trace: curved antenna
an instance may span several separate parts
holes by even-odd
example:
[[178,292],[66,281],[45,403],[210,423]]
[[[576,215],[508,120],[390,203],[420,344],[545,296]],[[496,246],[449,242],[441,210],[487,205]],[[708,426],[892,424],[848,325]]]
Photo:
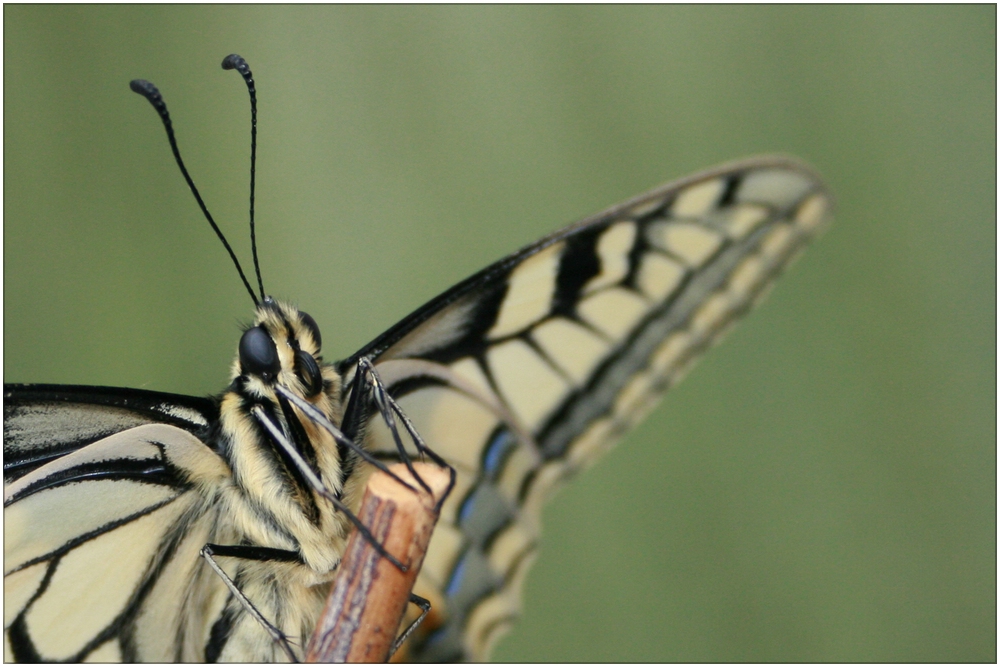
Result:
[[130,82],[130,89],[146,98],[157,112],[163,122],[174,157],[188,185],[196,199],[204,215],[228,252],[246,288],[250,294],[255,306],[259,306],[259,301],[252,289],[233,250],[211,215],[187,170],[181,158],[169,114],[161,94],[153,84],[145,80],[135,79]]
[[257,118],[257,105],[255,85],[252,74],[245,59],[237,54],[231,54],[222,61],[222,69],[227,70],[235,69],[243,78],[246,83],[250,97],[252,121],[251,128],[250,194],[250,232],[253,258],[256,275],[261,298],[266,298],[262,280],[257,250],[255,232],[255,177]]

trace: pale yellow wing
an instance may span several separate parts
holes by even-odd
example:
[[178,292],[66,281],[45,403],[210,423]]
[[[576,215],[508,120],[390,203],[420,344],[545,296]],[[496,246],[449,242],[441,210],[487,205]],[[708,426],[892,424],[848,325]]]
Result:
[[[833,201],[817,175],[804,164],[785,158],[759,158],[730,164],[659,188],[560,231],[496,263],[427,304],[339,367],[348,373],[359,356],[368,355],[427,443],[457,468],[458,482],[434,535],[416,591],[436,603],[436,615],[411,645],[411,656],[427,660],[484,659],[494,641],[518,615],[521,584],[537,545],[541,505],[557,484],[585,466],[626,432],[726,329],[760,300],[773,280],[822,227],[829,217]],[[369,445],[389,457],[395,449],[384,425],[375,422]]]
[[229,473],[219,457],[192,433],[207,427],[211,416],[201,413],[204,401],[131,390],[13,385],[5,388],[4,585],[4,660],[30,662],[72,661],[172,661],[197,659],[207,639],[208,617],[219,612],[224,601],[221,581],[204,568],[198,550],[211,539],[216,525],[214,506],[205,502],[204,489],[217,485]]

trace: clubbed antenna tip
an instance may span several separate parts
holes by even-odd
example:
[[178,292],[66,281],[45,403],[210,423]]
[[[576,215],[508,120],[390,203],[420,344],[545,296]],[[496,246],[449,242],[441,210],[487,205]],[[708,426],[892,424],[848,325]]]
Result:
[[222,64],[222,68],[226,70],[237,69],[242,65],[246,66],[246,60],[237,54],[230,54],[223,59]]
[[257,106],[255,84],[252,73],[245,59],[237,54],[231,54],[223,59],[221,67],[225,70],[235,69],[243,78],[248,90],[251,106],[251,150],[250,173],[250,230],[252,253],[259,291],[262,299],[266,297],[262,280],[257,249],[255,229],[255,178],[257,115]]

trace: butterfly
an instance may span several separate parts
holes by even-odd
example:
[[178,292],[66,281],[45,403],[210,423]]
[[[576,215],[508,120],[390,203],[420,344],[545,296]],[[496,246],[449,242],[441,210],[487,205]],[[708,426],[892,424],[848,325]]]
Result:
[[[444,505],[414,591],[431,602],[432,613],[404,647],[404,658],[418,660],[482,659],[519,614],[521,586],[539,543],[541,506],[555,489],[620,439],[690,367],[691,363],[761,299],[777,276],[830,220],[832,197],[814,170],[789,157],[760,157],[734,162],[661,186],[540,239],[464,280],[418,309],[346,360],[324,362],[319,324],[303,310],[266,295],[258,268],[256,294],[186,173],[160,93],[148,82],[132,82],[161,114],[174,155],[200,206],[229,252],[255,304],[254,322],[242,333],[228,388],[212,399],[133,389],[48,385],[4,385],[4,604],[5,658],[18,661],[281,661],[301,658],[301,646],[315,625],[368,476],[378,463],[418,456],[426,445],[454,467],[456,485]],[[250,91],[256,137],[255,83],[244,60],[230,55],[223,66],[241,72]]]

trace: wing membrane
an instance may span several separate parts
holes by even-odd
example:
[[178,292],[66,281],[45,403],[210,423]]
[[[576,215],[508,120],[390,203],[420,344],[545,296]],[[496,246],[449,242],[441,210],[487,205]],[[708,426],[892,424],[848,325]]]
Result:
[[4,385],[4,478],[6,484],[50,461],[112,434],[144,424],[159,423],[171,424],[197,435],[206,431],[210,423],[217,419],[218,409],[211,400],[158,392],[100,387],[64,385]]
[[[521,581],[535,551],[541,504],[560,481],[585,466],[645,414],[661,393],[681,378],[694,360],[762,297],[770,283],[826,222],[833,202],[818,177],[806,166],[786,158],[762,158],[727,165],[662,187],[553,234],[478,273],[422,307],[341,366],[347,373],[358,356],[369,355],[428,444],[456,466],[459,481],[434,534],[416,592],[444,603],[439,629],[415,643],[416,654],[428,660],[481,659],[518,612]],[[392,442],[383,426],[374,424],[370,438],[372,448],[391,456]]]
[[204,503],[197,486],[226,474],[222,460],[191,432],[207,429],[212,404],[192,399],[172,403],[171,395],[85,387],[6,386],[5,391],[5,464],[12,460],[4,490],[4,604],[5,658],[18,661],[91,660],[178,660],[198,655],[191,652],[204,631],[206,602],[220,593],[216,579],[201,574],[198,553],[216,524],[211,504]]

